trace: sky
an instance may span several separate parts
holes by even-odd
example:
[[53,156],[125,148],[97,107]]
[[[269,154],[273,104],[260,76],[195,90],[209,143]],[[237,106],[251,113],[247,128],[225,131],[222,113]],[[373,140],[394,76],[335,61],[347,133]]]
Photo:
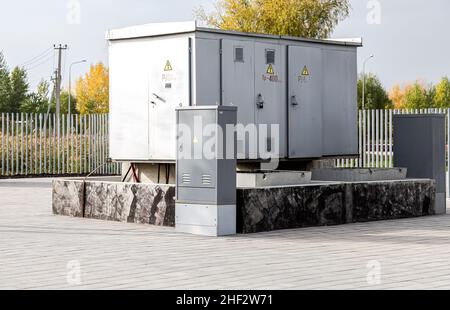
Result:
[[[101,61],[107,63],[108,57],[105,30],[154,22],[185,21],[194,19],[194,10],[201,5],[208,9],[212,7],[213,0],[38,0],[1,0],[0,23],[0,46],[10,67],[22,65],[29,69],[30,87],[34,90],[39,81],[43,78],[48,80],[55,69],[53,44],[67,44],[70,48],[64,52],[63,83],[67,88],[69,64],[86,58],[87,62],[73,66],[72,75],[73,80],[88,70],[89,64]],[[414,81],[419,79],[429,83],[434,83],[444,76],[450,76],[450,0],[350,0],[352,10],[349,17],[338,25],[331,38],[363,37],[364,46],[358,50],[358,71],[362,71],[364,59],[373,54],[374,58],[367,62],[366,71],[377,74],[386,88],[390,89],[394,84]]]

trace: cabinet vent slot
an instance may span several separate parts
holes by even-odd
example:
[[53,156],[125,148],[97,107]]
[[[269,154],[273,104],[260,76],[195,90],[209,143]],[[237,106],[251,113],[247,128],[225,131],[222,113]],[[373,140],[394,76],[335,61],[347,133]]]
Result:
[[187,184],[191,183],[191,178],[190,174],[184,173],[186,174],[182,174],[182,182],[183,184]]
[[203,174],[202,177],[202,184],[205,185],[210,185],[212,184],[211,175],[207,174]]

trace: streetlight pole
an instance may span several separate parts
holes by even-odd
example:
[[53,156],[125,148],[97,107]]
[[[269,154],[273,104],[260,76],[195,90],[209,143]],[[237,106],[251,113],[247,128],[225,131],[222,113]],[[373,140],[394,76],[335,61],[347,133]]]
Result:
[[69,85],[68,102],[68,110],[69,118],[70,120],[71,108],[71,90],[72,92],[71,85],[71,74],[72,66],[78,64],[82,63],[86,63],[88,61],[84,60],[80,60],[72,63],[71,64],[69,68]]
[[365,110],[365,89],[366,77],[365,68],[367,61],[368,61],[374,57],[374,56],[372,53],[369,57],[364,60],[363,65],[363,77],[362,94],[362,109]]

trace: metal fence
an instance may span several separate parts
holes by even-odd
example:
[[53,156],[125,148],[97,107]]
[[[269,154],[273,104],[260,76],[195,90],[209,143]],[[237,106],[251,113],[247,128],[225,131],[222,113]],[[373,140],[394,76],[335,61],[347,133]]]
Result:
[[[89,173],[107,161],[109,150],[108,138],[109,132],[109,119],[107,114],[79,115],[61,115],[59,118],[54,114],[2,113],[0,123],[1,156],[0,167],[0,176],[41,175],[81,175]],[[449,124],[450,109],[419,109],[415,110],[369,110],[359,111],[358,119],[359,143],[359,156],[355,158],[336,159],[336,167],[348,167],[389,168],[393,167],[393,131],[392,120],[394,114],[420,114],[435,113],[447,115],[447,133]],[[121,165],[117,163],[107,163],[98,170],[95,174],[108,175],[116,175],[121,173]],[[449,159],[447,150],[447,164]]]
[[[448,132],[449,118],[449,113],[450,109],[409,109],[397,110],[367,110],[359,111],[358,117],[359,145],[359,158],[340,159],[336,160],[336,166],[343,168],[364,168],[391,168],[394,166],[393,159],[393,115],[398,114],[446,114],[446,132]],[[449,162],[448,151],[446,152],[447,163]]]
[[[54,114],[1,113],[1,163],[0,170],[1,176],[40,175],[80,175],[87,174],[107,162],[109,149],[108,140],[109,128],[107,114],[84,115],[62,115],[58,117]],[[113,175],[120,174],[121,166],[117,163],[107,163],[97,170],[96,174],[103,175]]]

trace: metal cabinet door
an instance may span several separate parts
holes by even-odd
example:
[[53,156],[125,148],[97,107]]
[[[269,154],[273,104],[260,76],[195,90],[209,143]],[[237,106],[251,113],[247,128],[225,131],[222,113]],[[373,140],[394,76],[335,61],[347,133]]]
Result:
[[289,128],[288,132],[289,138],[289,158],[317,158],[322,156],[322,53],[321,48],[311,47],[289,46],[288,58],[289,64],[289,101],[288,106]]
[[[246,41],[223,39],[222,44],[222,80],[223,104],[229,106],[234,106],[238,107],[237,118],[237,124],[245,126],[253,126],[255,123],[254,84],[255,69],[254,62],[254,42]],[[237,145],[237,159],[257,159],[257,153],[249,151],[249,142],[256,141],[256,131],[249,131],[249,135],[247,139],[239,139]]]
[[323,56],[324,75],[323,80],[324,85],[323,104],[323,138],[324,156],[345,156],[358,154],[357,103],[357,65],[356,48],[353,50],[342,50],[334,48],[324,48],[322,52]]
[[[285,156],[284,151],[286,135],[286,114],[285,91],[286,87],[285,74],[285,57],[282,57],[282,47],[279,45],[256,42],[255,45],[255,89],[256,125],[266,124],[270,128],[271,125],[279,125],[279,135],[268,134],[266,139],[262,139],[258,138],[259,143],[264,143],[264,145],[259,145],[258,148],[259,153],[264,152],[274,152],[275,143],[278,144],[278,154],[281,157]],[[260,136],[264,127],[260,127],[258,134]]]
[[[209,188],[215,188],[217,180],[216,173],[216,160],[206,158],[205,155],[211,156],[205,152],[217,149],[217,137],[206,136],[204,131],[207,126],[212,126],[217,124],[217,111],[212,109],[204,110],[190,110],[178,111],[178,124],[184,126],[188,132],[178,132],[178,136],[186,134],[187,136],[177,140],[177,152],[179,152],[177,160],[177,173],[178,185],[182,187]],[[207,142],[210,143],[211,148],[207,147]]]
[[149,67],[148,103],[149,107],[149,158],[152,160],[176,160],[176,116],[175,109],[180,106],[188,106],[190,97],[189,84],[190,75],[189,68],[189,63],[190,55],[188,38],[172,38],[170,39],[154,41],[147,55],[151,60],[151,64]]

